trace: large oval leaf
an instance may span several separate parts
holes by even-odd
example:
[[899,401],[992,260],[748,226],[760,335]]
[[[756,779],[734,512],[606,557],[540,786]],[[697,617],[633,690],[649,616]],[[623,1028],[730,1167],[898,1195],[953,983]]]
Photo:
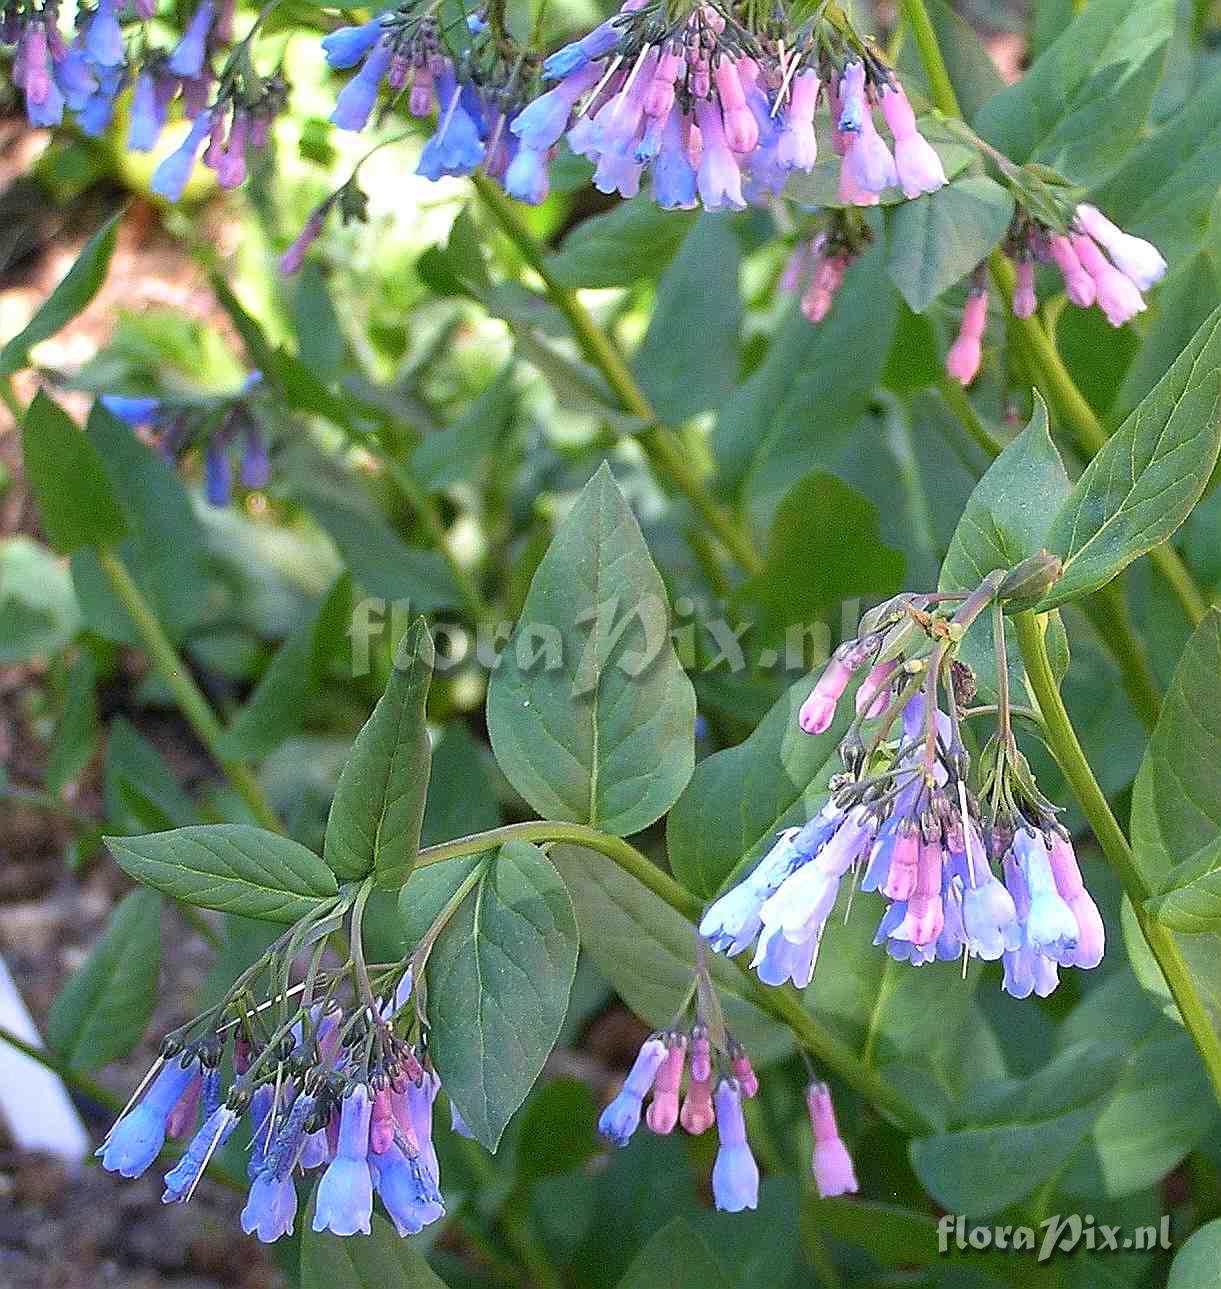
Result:
[[249,825],[221,824],[186,827],[134,837],[108,837],[104,839],[120,866],[133,878],[190,904],[275,922],[292,923],[338,892],[334,874],[314,853],[291,839]]
[[526,1097],[553,1046],[566,1013],[578,952],[577,922],[564,883],[546,856],[529,842],[512,841],[498,851],[432,866],[415,873],[400,895],[400,907],[409,943],[416,943],[464,880],[478,869],[477,880],[436,940],[427,961],[427,990],[431,1053],[445,1088],[475,1136],[494,1151],[510,1117]]
[[379,889],[396,890],[407,880],[418,852],[431,764],[431,747],[424,717],[435,655],[425,621],[420,617],[408,630],[399,645],[387,688],[356,740],[340,778],[328,818],[323,856],[330,869],[343,880],[360,880],[372,873]]
[[300,1252],[300,1289],[445,1289],[445,1284],[432,1269],[413,1241],[398,1237],[390,1222],[378,1212],[372,1216],[371,1236],[343,1238],[312,1230],[313,1200],[305,1214],[299,1217],[301,1225]]
[[1055,607],[1101,587],[1139,556],[1168,539],[1178,529],[1204,491],[1221,449],[1221,313],[1218,307],[1168,371],[1091,462],[1056,515],[1046,543],[1064,562],[1064,574],[1039,605],[1040,610]]
[[604,463],[568,513],[534,576],[520,620],[491,680],[487,703],[488,728],[498,764],[519,793],[545,818],[587,823],[623,837],[644,829],[670,808],[689,779],[694,763],[695,694],[671,645],[666,594],[635,518]]

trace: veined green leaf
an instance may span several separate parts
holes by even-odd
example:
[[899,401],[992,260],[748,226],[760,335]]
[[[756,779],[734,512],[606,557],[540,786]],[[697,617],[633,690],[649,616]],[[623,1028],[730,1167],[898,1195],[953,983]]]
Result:
[[557,253],[549,257],[547,265],[552,275],[565,286],[587,288],[633,286],[646,274],[659,275],[673,258],[695,221],[695,216],[686,213],[661,210],[648,194],[618,203],[609,211],[584,220],[566,235]]
[[1221,931],[1221,835],[1192,856],[1171,870],[1164,888],[1159,894],[1146,902],[1146,907],[1165,925],[1180,931],[1194,933]]
[[534,577],[518,625],[491,679],[487,703],[488,728],[499,765],[515,788],[543,817],[587,823],[623,837],[642,830],[667,811],[685,786],[694,765],[694,693],[670,642],[668,600],[634,517],[605,463],[586,487],[559,528]]
[[188,903],[269,921],[291,923],[339,893],[333,872],[307,848],[288,838],[249,825],[219,824],[187,827],[135,837],[108,837],[104,839],[120,866],[133,878]]

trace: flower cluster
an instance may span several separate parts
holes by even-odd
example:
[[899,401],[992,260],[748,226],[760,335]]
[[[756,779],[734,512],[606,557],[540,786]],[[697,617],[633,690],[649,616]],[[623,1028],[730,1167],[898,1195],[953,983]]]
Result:
[[[765,984],[810,984],[825,929],[845,875],[889,900],[874,939],[895,959],[918,966],[937,960],[1004,959],[1004,990],[1018,997],[1052,992],[1061,966],[1095,967],[1104,953],[1104,928],[1096,906],[1084,887],[1071,842],[1038,789],[1010,731],[1007,696],[997,708],[999,732],[982,752],[978,799],[967,786],[970,764],[960,731],[959,701],[974,685],[949,655],[953,642],[996,594],[994,582],[964,601],[954,619],[946,620],[928,597],[903,596],[869,615],[861,636],[840,646],[799,712],[799,725],[811,736],[827,732],[850,681],[864,672],[855,694],[856,716],[840,746],[846,772],[832,781],[829,800],[803,827],[786,829],[747,877],[708,908],[699,929],[715,950],[734,956],[755,945],[752,965]],[[939,705],[943,673],[946,707]]]
[[106,394],[99,400],[108,412],[133,427],[146,427],[154,434],[157,447],[170,462],[192,446],[201,449],[204,461],[205,495],[213,506],[227,506],[232,498],[233,474],[230,457],[235,444],[240,446],[236,476],[242,487],[255,489],[267,486],[270,470],[268,438],[256,399],[264,390],[261,372],[250,372],[237,394],[225,397],[165,398]]
[[[272,1028],[263,1021],[267,1010],[290,1011],[284,994],[252,1007],[246,972],[223,1003],[166,1039],[157,1064],[97,1152],[104,1168],[131,1179],[151,1167],[168,1137],[189,1137],[185,1152],[165,1177],[164,1203],[188,1202],[208,1163],[245,1118],[249,1126],[248,1198],[240,1218],[243,1230],[267,1244],[294,1232],[298,1203],[295,1175],[320,1168],[312,1229],[340,1235],[369,1234],[375,1194],[401,1236],[415,1234],[444,1215],[437,1158],[432,1141],[433,1104],[440,1086],[422,1038],[411,1044],[395,1032],[411,996],[411,972],[399,967],[397,980],[371,1007],[358,1005],[348,1012],[332,1001],[337,978],[323,988],[324,1000],[291,1010],[289,1019]],[[293,943],[294,927],[252,971],[270,967],[275,947]],[[235,1075],[224,1090],[222,1071],[227,1056]],[[313,968],[309,981],[320,985],[326,975]]]
[[[691,1135],[701,1135],[716,1123],[720,1142],[711,1177],[715,1206],[722,1211],[737,1212],[758,1207],[759,1170],[748,1145],[742,1101],[755,1096],[760,1084],[744,1048],[727,1034],[707,976],[701,976],[696,1022],[687,1030],[676,1025],[650,1036],[640,1049],[620,1091],[604,1109],[598,1123],[599,1132],[618,1147],[626,1146],[643,1119],[653,1133],[668,1135],[678,1123]],[[807,1097],[815,1141],[813,1171],[820,1193],[825,1196],[857,1191],[851,1158],[838,1133],[829,1092],[824,1084],[812,1084]],[[711,1016],[706,1023],[701,1012],[710,1004]],[[685,1072],[687,1076],[686,1094],[681,1091]],[[643,1100],[651,1094],[647,1109]]]
[[[1013,315],[1025,320],[1037,311],[1035,272],[1037,263],[1054,265],[1062,277],[1068,300],[1084,309],[1096,304],[1113,327],[1122,326],[1146,308],[1143,294],[1165,275],[1166,261],[1150,242],[1122,231],[1095,207],[1084,202],[1075,206],[1062,232],[1021,212],[1004,246],[1016,267],[1016,285],[1012,300]],[[987,294],[982,267],[974,275],[957,336],[946,356],[947,373],[965,386],[973,382],[981,363],[981,344],[987,320]]]
[[827,227],[808,240],[801,240],[790,256],[777,283],[780,290],[800,293],[800,309],[810,323],[818,323],[828,316],[849,267],[868,245],[872,236],[868,226],[848,212],[835,211],[830,213]]
[[99,0],[95,7],[80,6],[73,40],[66,41],[59,27],[58,3],[47,0],[40,7],[22,2],[5,7],[2,38],[15,46],[13,81],[24,94],[28,119],[33,126],[61,125],[66,110],[74,112],[79,129],[88,136],[98,136],[110,126],[118,97],[132,87],[127,146],[133,151],[152,152],[168,122],[174,101],[180,99],[182,116],[191,123],[182,143],[155,169],[151,190],[170,201],[180,200],[200,154],[223,188],[237,187],[246,177],[248,150],[265,147],[273,119],[285,106],[288,86],[279,72],[260,77],[250,64],[246,40],[233,49],[218,78],[213,75],[213,57],[232,42],[234,0],[201,0],[177,43],[170,49],[153,48],[143,23],[155,13],[151,0],[133,0],[132,15],[141,30],[137,39],[129,41],[120,19],[122,5],[115,0]]
[[[885,188],[900,187],[908,197],[936,190],[947,182],[939,157],[916,128],[915,115],[893,71],[843,23],[833,25],[821,16],[800,31],[791,31],[779,7],[761,21],[755,5],[705,2],[665,9],[641,0],[627,0],[618,14],[543,62],[543,77],[558,83],[524,109],[511,128],[541,171],[566,130],[570,148],[595,163],[594,185],[604,192],[634,196],[646,171],[651,174],[653,197],[662,208],[738,209],[783,189],[790,172],[812,170],[818,157],[813,117],[821,97],[829,104],[841,157],[841,191],[851,204],[874,205]],[[894,139],[893,154],[874,124],[873,108],[881,110]]]

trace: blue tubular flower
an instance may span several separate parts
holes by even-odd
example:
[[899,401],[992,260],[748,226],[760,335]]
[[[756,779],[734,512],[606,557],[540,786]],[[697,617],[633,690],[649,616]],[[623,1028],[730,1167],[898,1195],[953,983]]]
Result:
[[270,461],[266,439],[260,428],[252,422],[246,425],[243,432],[244,440],[239,469],[239,479],[243,487],[257,489],[265,487],[270,477]]
[[654,200],[663,209],[693,209],[697,203],[697,173],[690,161],[683,144],[680,113],[672,110],[667,117],[657,158],[652,167],[652,180]]
[[1077,946],[1079,930],[1071,910],[1056,889],[1047,851],[1042,835],[1021,828],[1014,837],[1013,850],[1021,866],[1026,882],[1030,905],[1025,922],[1025,943],[1058,962],[1069,963]]
[[251,1142],[250,1157],[247,1162],[247,1176],[253,1181],[263,1169],[267,1152],[269,1147],[270,1119],[275,1094],[272,1086],[265,1084],[255,1090],[250,1103]]
[[516,116],[510,126],[510,130],[525,146],[544,151],[557,143],[566,129],[569,117],[576,103],[600,78],[600,69],[592,64],[564,79],[561,83],[526,105]]
[[382,81],[389,69],[392,59],[392,51],[388,43],[383,42],[375,45],[369,52],[356,76],[346,84],[339,94],[330,121],[341,129],[358,131],[364,128],[375,104]]
[[399,1235],[404,1236],[417,1234],[426,1226],[444,1216],[445,1210],[435,1183],[419,1158],[410,1158],[396,1145],[391,1145],[384,1153],[369,1156],[377,1192]]
[[90,69],[84,50],[74,45],[54,65],[54,78],[67,106],[73,111],[81,111],[98,87],[97,79]]
[[712,1173],[712,1185],[715,1204],[717,1210],[735,1212],[757,1208],[759,1177],[758,1169],[747,1142],[739,1085],[734,1079],[722,1079],[718,1084],[714,1096],[720,1145]]
[[612,19],[603,22],[580,39],[563,47],[549,56],[542,64],[542,74],[545,80],[559,80],[583,69],[593,60],[599,59],[611,51],[619,40],[619,29]]
[[150,185],[152,192],[172,202],[180,200],[194,169],[199,151],[211,128],[211,113],[205,110],[196,117],[186,138],[180,147],[161,162],[154,173]]
[[461,103],[462,92],[452,73],[447,70],[436,80],[441,111],[438,127],[423,149],[416,173],[434,181],[444,176],[471,175],[483,160],[485,151],[476,123]]
[[297,1208],[297,1194],[291,1175],[280,1177],[265,1169],[256,1178],[251,1186],[247,1202],[240,1215],[241,1228],[248,1235],[253,1234],[261,1243],[272,1243],[282,1237],[293,1233]]
[[377,42],[383,30],[380,18],[375,18],[365,24],[340,28],[324,37],[321,44],[328,65],[335,69],[347,69],[355,66]]
[[176,1165],[166,1174],[162,1203],[174,1203],[185,1202],[196,1182],[207,1160],[225,1145],[238,1121],[238,1115],[227,1106],[220,1106],[208,1117],[194,1135],[186,1151]]
[[84,37],[84,50],[90,62],[102,68],[116,67],[124,63],[125,51],[122,32],[117,16],[114,0],[98,0],[98,4]]
[[433,1105],[441,1084],[433,1072],[425,1072],[421,1084],[408,1083],[407,1094],[408,1113],[414,1135],[421,1152],[421,1161],[434,1178],[439,1178],[439,1164],[432,1138],[433,1122]]
[[155,147],[165,121],[165,114],[160,105],[155,78],[146,68],[137,77],[132,97],[127,146],[131,151],[150,151]]
[[228,438],[223,432],[217,432],[210,439],[205,450],[205,495],[208,503],[219,508],[228,506],[232,498],[232,477],[227,454]]
[[138,1177],[151,1165],[164,1145],[167,1120],[175,1105],[197,1072],[198,1062],[194,1059],[184,1062],[175,1056],[166,1062],[139,1103],[113,1127],[108,1137],[95,1153],[102,1161],[103,1168],[129,1178]]
[[169,70],[185,79],[198,77],[203,69],[206,52],[207,39],[212,25],[214,14],[213,0],[203,0],[190,20],[183,37],[171,55],[168,64]]
[[539,205],[546,199],[549,189],[548,156],[546,152],[541,152],[523,144],[517,150],[505,173],[503,187],[508,195],[526,204]]
[[368,1160],[372,1106],[367,1088],[357,1085],[342,1102],[337,1154],[319,1182],[313,1226],[315,1232],[327,1231],[340,1236],[370,1233],[373,1198],[372,1181]]
[[78,113],[77,124],[86,137],[98,137],[108,129],[114,114],[115,103],[126,83],[125,69],[120,66],[102,69],[96,90],[92,93]]
[[618,1146],[625,1146],[639,1125],[643,1100],[651,1088],[656,1074],[667,1054],[666,1044],[660,1038],[651,1038],[642,1045],[620,1092],[604,1109],[598,1121],[598,1131]]

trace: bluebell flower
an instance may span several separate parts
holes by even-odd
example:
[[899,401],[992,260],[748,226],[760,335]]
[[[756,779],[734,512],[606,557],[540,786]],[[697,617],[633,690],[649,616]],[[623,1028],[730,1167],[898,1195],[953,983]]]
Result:
[[342,27],[324,37],[321,44],[328,65],[335,69],[347,69],[355,66],[376,43],[382,34],[383,28],[380,18],[375,18],[361,25]]
[[243,448],[239,466],[239,480],[244,488],[259,489],[266,486],[270,476],[270,460],[266,438],[259,426],[250,420],[245,426],[243,432]]
[[625,1146],[639,1125],[644,1098],[652,1087],[657,1071],[668,1054],[666,1044],[660,1038],[651,1038],[642,1045],[620,1092],[604,1109],[598,1121],[598,1131],[618,1146]]
[[82,110],[98,86],[98,81],[90,68],[83,48],[75,45],[65,51],[63,56],[54,62],[54,73],[55,81],[63,96],[65,104],[74,112]]
[[657,158],[652,167],[653,196],[656,202],[662,209],[693,209],[697,203],[697,173],[691,163],[682,139],[681,121],[678,112],[672,111],[667,117]]
[[434,181],[444,176],[471,175],[483,160],[485,151],[475,121],[461,104],[461,90],[451,72],[447,71],[437,79],[439,99],[441,106],[437,130],[427,142],[422,152],[416,173]]
[[715,1205],[718,1210],[732,1212],[756,1208],[758,1200],[759,1171],[747,1142],[739,1085],[732,1079],[723,1079],[718,1083],[714,1096],[720,1145],[712,1173],[712,1185]]
[[[964,887],[962,898],[962,921],[967,945],[972,955],[987,961],[994,961],[1000,958],[1006,950],[1016,949],[1021,943],[1021,932],[1013,899],[1002,883],[988,870],[978,885]],[[986,861],[981,859],[977,862],[986,867]]]
[[122,32],[117,16],[115,0],[98,0],[98,4],[85,32],[83,47],[89,61],[100,68],[112,68],[121,65],[125,59],[125,49]]
[[155,147],[165,123],[166,113],[162,106],[154,75],[145,68],[137,77],[132,97],[127,145],[131,151],[151,151]]
[[595,86],[599,78],[599,69],[592,65],[578,74],[568,77],[558,85],[527,104],[516,116],[510,126],[510,131],[526,146],[544,152],[557,143],[563,134],[574,106],[584,93]]
[[171,202],[180,200],[194,169],[199,151],[211,129],[211,113],[205,110],[196,117],[187,136],[179,148],[164,159],[157,168],[150,183],[151,191]]
[[420,1158],[410,1158],[396,1145],[392,1145],[380,1154],[371,1154],[369,1158],[375,1179],[376,1190],[399,1235],[404,1236],[417,1234],[426,1226],[444,1216],[444,1207],[434,1179],[429,1175]]
[[133,426],[147,425],[156,420],[163,407],[162,400],[154,397],[138,397],[104,394],[99,400],[105,409],[117,418]]
[[249,1158],[247,1162],[247,1175],[252,1182],[263,1169],[269,1148],[272,1126],[271,1118],[275,1096],[274,1086],[264,1084],[255,1089],[251,1099],[249,1114],[251,1130],[251,1144]]
[[371,49],[357,74],[341,90],[330,118],[331,123],[345,130],[358,131],[364,128],[375,104],[381,84],[391,64],[392,51],[388,43],[380,42]]
[[88,137],[95,138],[101,136],[109,127],[113,118],[116,101],[126,83],[126,72],[123,66],[101,69],[96,90],[92,93],[78,113],[77,123],[82,132]]
[[1013,850],[1025,878],[1030,905],[1025,921],[1025,942],[1034,949],[1058,961],[1069,961],[1078,944],[1078,926],[1069,906],[1057,891],[1042,834],[1019,829],[1013,839]]
[[164,1178],[165,1188],[162,1195],[163,1204],[185,1202],[193,1188],[207,1160],[226,1144],[238,1121],[238,1115],[227,1106],[222,1105],[216,1108],[194,1135],[182,1157]]
[[546,199],[549,189],[548,155],[523,143],[517,150],[505,173],[503,185],[506,194],[528,205],[539,205]]
[[368,1089],[358,1084],[342,1101],[337,1152],[318,1185],[313,1228],[316,1232],[327,1231],[340,1236],[370,1233],[373,1200],[372,1181],[368,1159],[372,1107]]
[[204,68],[207,40],[214,17],[214,0],[202,0],[191,19],[183,36],[169,58],[168,67],[174,74],[186,78],[197,78]]
[[542,64],[542,74],[545,80],[559,80],[583,69],[588,63],[609,53],[619,41],[620,29],[612,19],[603,22],[577,41],[572,42],[549,56]]
[[198,1062],[194,1059],[183,1062],[178,1056],[167,1060],[138,1104],[117,1122],[102,1145],[95,1153],[102,1161],[103,1168],[129,1178],[138,1177],[152,1164],[164,1145],[167,1119],[197,1071]]
[[240,1214],[241,1229],[247,1234],[253,1234],[261,1243],[272,1243],[280,1238],[293,1233],[298,1200],[291,1174],[279,1176],[264,1168],[255,1179],[251,1186],[247,1201]]
[[419,1084],[408,1081],[406,1094],[408,1114],[415,1140],[419,1147],[424,1165],[434,1178],[439,1176],[439,1164],[433,1140],[433,1106],[440,1087],[440,1081],[432,1071],[425,1071]]

